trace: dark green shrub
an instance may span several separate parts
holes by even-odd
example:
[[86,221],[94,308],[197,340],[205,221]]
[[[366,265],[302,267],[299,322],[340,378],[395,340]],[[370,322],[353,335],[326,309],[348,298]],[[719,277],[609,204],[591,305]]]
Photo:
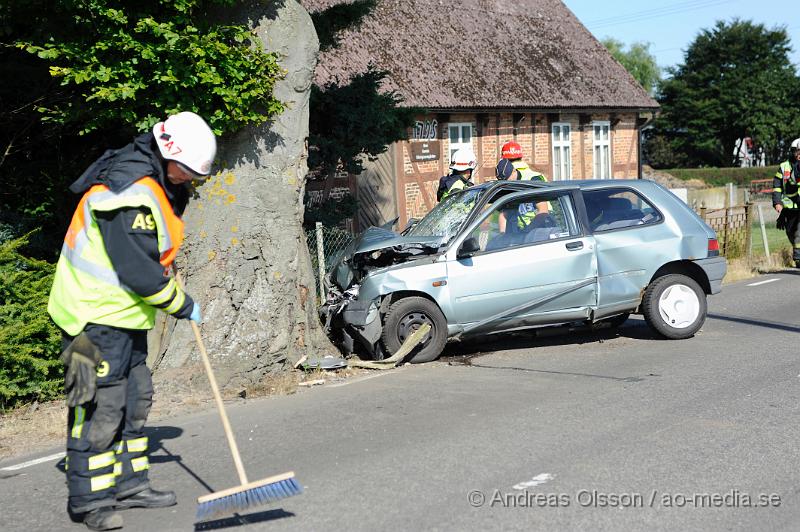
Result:
[[60,331],[51,321],[47,312],[47,303],[55,267],[50,263],[26,257],[19,251],[27,244],[30,234],[0,243],[0,411],[27,401],[52,399],[61,395],[62,367],[58,359],[60,348]]

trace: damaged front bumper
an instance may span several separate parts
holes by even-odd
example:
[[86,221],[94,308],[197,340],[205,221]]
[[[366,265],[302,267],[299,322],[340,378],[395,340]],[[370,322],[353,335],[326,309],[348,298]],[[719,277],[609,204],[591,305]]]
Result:
[[354,353],[360,348],[365,351],[371,358],[378,359],[384,358],[381,343],[382,325],[378,301],[362,301],[357,299],[358,293],[358,284],[342,293],[334,288],[329,288],[327,300],[325,304],[320,307],[320,318],[325,328],[326,335],[347,355]]

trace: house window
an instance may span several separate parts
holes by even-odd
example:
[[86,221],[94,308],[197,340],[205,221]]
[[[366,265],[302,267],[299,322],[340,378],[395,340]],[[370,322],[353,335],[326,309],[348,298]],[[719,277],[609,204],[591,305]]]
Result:
[[468,123],[450,123],[448,126],[450,147],[449,160],[452,160],[453,154],[458,150],[462,148],[472,148],[472,124]]
[[593,177],[599,179],[608,179],[612,178],[611,169],[610,127],[610,122],[606,121],[597,121],[593,123],[593,155],[594,173]]
[[572,178],[571,167],[571,125],[568,123],[552,123],[553,149],[553,180],[568,180]]

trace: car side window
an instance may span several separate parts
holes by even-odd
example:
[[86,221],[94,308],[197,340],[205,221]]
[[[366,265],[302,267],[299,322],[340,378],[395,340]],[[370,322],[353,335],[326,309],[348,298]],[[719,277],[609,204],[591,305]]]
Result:
[[474,229],[470,236],[478,241],[481,251],[487,252],[550,241],[556,239],[580,235],[571,197],[568,193],[526,196],[495,206],[483,219],[479,226]]
[[590,226],[592,232],[600,232],[609,230],[633,227],[657,223],[662,220],[662,216],[656,208],[642,196],[630,189],[618,188],[605,188],[594,190],[583,190],[583,196]]

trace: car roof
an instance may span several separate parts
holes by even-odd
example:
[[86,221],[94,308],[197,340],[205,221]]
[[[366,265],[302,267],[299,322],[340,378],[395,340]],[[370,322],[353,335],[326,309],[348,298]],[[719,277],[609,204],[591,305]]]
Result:
[[606,188],[613,188],[624,187],[638,189],[640,190],[650,188],[653,184],[650,180],[630,179],[587,179],[585,180],[565,180],[549,182],[537,181],[503,180],[491,181],[477,185],[471,188],[477,188],[487,190],[493,190],[502,189],[519,191],[528,189],[545,188],[556,188],[560,190],[573,189],[577,188],[590,190]]

